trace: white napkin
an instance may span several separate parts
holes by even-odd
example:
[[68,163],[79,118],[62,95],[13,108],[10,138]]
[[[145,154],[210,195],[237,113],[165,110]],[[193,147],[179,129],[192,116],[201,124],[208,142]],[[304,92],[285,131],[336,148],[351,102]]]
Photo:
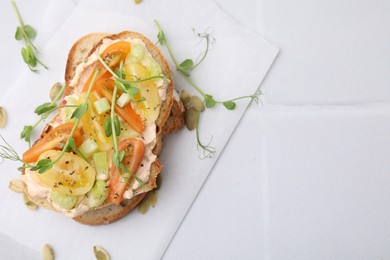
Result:
[[[176,0],[154,2],[146,1],[137,7],[127,1],[107,1],[82,1],[62,27],[57,32],[44,49],[45,57],[51,66],[50,70],[39,75],[27,74],[0,101],[7,109],[10,115],[8,127],[0,132],[4,136],[13,144],[20,154],[27,147],[18,137],[23,125],[33,123],[37,118],[32,111],[38,105],[48,100],[48,94],[51,84],[56,81],[62,80],[68,51],[74,42],[81,36],[91,32],[101,31],[114,33],[125,29],[139,31],[149,37],[152,41],[156,41],[157,30],[153,24],[153,18],[158,19],[164,29],[178,60],[189,58],[196,59],[203,47],[193,35],[192,26],[200,32],[209,27],[213,28],[216,43],[206,59],[192,74],[192,78],[204,91],[213,95],[217,99],[222,100],[243,95],[253,94],[260,84],[278,52],[277,48],[258,36],[239,26],[228,17],[211,1]],[[202,114],[200,130],[202,139],[205,143],[213,136],[212,145],[217,148],[216,156],[212,159],[199,160],[195,132],[184,130],[167,138],[161,159],[165,166],[163,170],[164,181],[159,193],[159,201],[155,209],[150,209],[146,215],[142,215],[135,211],[121,221],[106,226],[92,227],[81,225],[56,213],[43,210],[31,212],[24,208],[18,195],[4,189],[0,189],[1,202],[0,231],[31,248],[40,248],[45,243],[50,243],[56,250],[58,259],[81,259],[92,258],[92,245],[100,245],[107,249],[114,259],[157,259],[161,257],[243,114],[248,104],[248,100],[238,102],[237,110],[229,111],[222,107],[217,107]],[[1,166],[3,174],[0,183],[1,187],[7,187],[9,179],[18,177],[16,170],[17,164],[7,162]],[[186,89],[196,94],[175,71],[174,78],[178,89]],[[162,49],[168,57],[164,46]]]

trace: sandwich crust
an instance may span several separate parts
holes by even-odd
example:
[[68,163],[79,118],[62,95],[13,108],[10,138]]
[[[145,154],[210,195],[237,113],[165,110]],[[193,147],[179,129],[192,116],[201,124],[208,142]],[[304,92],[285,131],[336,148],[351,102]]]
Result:
[[[94,53],[97,48],[102,45],[103,40],[107,38],[113,40],[121,39],[122,40],[133,38],[141,39],[144,43],[147,49],[161,68],[164,75],[170,80],[166,90],[166,98],[161,104],[159,116],[156,121],[156,144],[152,152],[158,157],[152,165],[148,182],[134,191],[134,197],[130,199],[124,199],[120,206],[107,201],[95,208],[89,210],[83,214],[73,219],[83,224],[93,225],[106,224],[119,220],[125,216],[140,203],[147,193],[157,187],[156,180],[158,175],[162,169],[162,165],[158,158],[163,146],[163,139],[165,135],[178,130],[184,126],[184,107],[180,101],[174,98],[174,84],[171,71],[167,62],[159,49],[151,41],[141,34],[134,32],[125,31],[118,34],[108,35],[104,33],[92,33],[81,38],[74,44],[69,53],[65,73],[65,96],[73,93],[75,86],[71,86],[71,81],[75,75],[77,66]],[[37,200],[30,197],[35,203],[47,209],[54,210],[52,204],[46,199]],[[50,127],[46,127],[42,133],[41,138],[50,131]],[[28,196],[28,187],[24,188]]]

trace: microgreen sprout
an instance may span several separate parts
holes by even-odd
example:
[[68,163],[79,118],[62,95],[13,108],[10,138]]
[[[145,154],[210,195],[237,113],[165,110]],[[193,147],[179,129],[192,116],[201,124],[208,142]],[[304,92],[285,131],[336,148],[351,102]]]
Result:
[[210,145],[212,142],[212,135],[210,140],[207,144],[203,144],[200,139],[199,132],[199,124],[200,116],[199,116],[196,123],[196,128],[197,144],[199,149],[199,146],[202,150],[203,155],[198,157],[201,159],[209,158],[213,158],[214,157],[216,152],[216,148]]
[[[177,70],[182,75],[189,85],[195,89],[203,98],[203,102],[205,106],[210,109],[218,105],[223,105],[226,109],[231,110],[235,110],[237,106],[236,101],[243,99],[249,99],[258,103],[261,92],[259,91],[252,95],[247,95],[222,101],[217,100],[210,94],[205,92],[195,83],[191,77],[190,73],[199,65],[203,62],[211,46],[215,43],[215,39],[212,35],[212,29],[208,29],[203,33],[196,33],[194,29],[194,34],[202,40],[206,40],[206,47],[205,51],[200,54],[198,58],[195,63],[192,59],[186,59],[180,64],[174,55],[163,30],[157,20],[154,20],[156,26],[158,30],[158,36],[157,34],[158,43],[165,46]],[[204,153],[204,158],[211,158],[215,153],[215,148],[210,146],[212,140],[206,145],[200,141],[199,130],[199,117],[196,123],[196,134],[198,146],[202,148]]]
[[15,34],[15,38],[17,41],[24,40],[26,47],[22,47],[21,53],[24,61],[28,66],[30,70],[34,72],[38,72],[38,70],[33,69],[39,64],[48,70],[48,67],[44,63],[37,58],[36,54],[37,50],[31,41],[33,39],[34,39],[37,33],[31,25],[24,24],[14,0],[9,1],[17,18],[19,25],[16,30]]
[[[63,87],[61,89],[53,100],[54,101],[48,102],[38,106],[34,111],[36,114],[41,116],[39,120],[32,125],[28,125],[24,126],[23,130],[21,133],[20,137],[29,143],[29,148],[31,145],[31,134],[34,128],[35,128],[49,116],[51,112],[52,112],[60,107],[56,104],[58,100],[62,97],[64,92],[65,86],[61,86]],[[65,107],[69,107],[69,105],[67,106],[62,106]]]
[[75,118],[75,122],[71,130],[70,135],[69,133],[70,138],[68,138],[60,154],[55,160],[49,159],[42,159],[37,162],[36,166],[32,167],[31,170],[34,171],[38,171],[38,173],[43,173],[47,171],[53,167],[53,165],[57,163],[63,156],[65,152],[70,148],[67,147],[76,146],[74,145],[73,144],[74,140],[72,136],[73,136],[83,115],[87,112],[88,108],[88,99],[91,91],[96,79],[99,72],[99,69],[95,69],[92,80],[90,84],[86,95],[83,103],[76,108],[71,117],[72,118],[70,119]]
[[8,142],[0,135],[2,142],[5,143],[0,145],[0,150],[1,164],[4,160],[4,159],[8,160],[17,161],[24,163],[23,161],[17,153],[14,148],[10,146]]

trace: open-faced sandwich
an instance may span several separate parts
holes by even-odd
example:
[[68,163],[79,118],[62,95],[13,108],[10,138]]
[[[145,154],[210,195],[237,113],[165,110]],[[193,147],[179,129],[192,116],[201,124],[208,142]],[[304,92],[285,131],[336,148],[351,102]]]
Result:
[[171,71],[160,51],[153,43],[141,34],[132,32],[123,32],[113,35],[96,33],[85,36],[76,42],[69,53],[65,76],[65,93],[57,113],[31,148],[23,154],[23,160],[30,165],[38,165],[34,168],[25,168],[21,178],[25,184],[25,192],[32,201],[39,205],[62,213],[84,224],[100,224],[113,222],[123,217],[142,201],[146,194],[156,187],[156,178],[163,167],[158,158],[161,151],[164,135],[177,130],[183,126],[183,106],[175,93]]

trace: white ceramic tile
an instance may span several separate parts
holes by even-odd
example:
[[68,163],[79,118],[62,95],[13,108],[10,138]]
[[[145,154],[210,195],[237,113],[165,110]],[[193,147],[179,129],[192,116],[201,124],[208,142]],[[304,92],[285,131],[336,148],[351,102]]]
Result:
[[264,250],[263,235],[263,187],[262,176],[264,140],[259,127],[264,123],[260,108],[250,108],[240,123],[219,160],[197,198],[193,204],[182,225],[178,231],[165,254],[163,259],[259,259]]
[[268,108],[265,131],[267,143],[266,153],[261,156],[266,157],[268,171],[263,181],[267,183],[265,191],[269,195],[265,212],[266,223],[264,227],[266,254],[270,259],[390,259],[390,248],[388,242],[390,238],[390,199],[388,195],[390,184],[390,166],[389,162],[390,146],[390,110],[388,106],[375,105],[359,107],[285,108]]
[[386,101],[390,101],[390,79],[389,75],[390,61],[390,38],[387,34],[390,30],[390,2],[385,0],[361,0],[357,1],[353,0],[306,1],[300,0],[264,0],[265,30],[265,36],[270,39],[280,47],[281,51],[263,86],[267,94],[266,99],[268,103],[307,104],[335,104]]

